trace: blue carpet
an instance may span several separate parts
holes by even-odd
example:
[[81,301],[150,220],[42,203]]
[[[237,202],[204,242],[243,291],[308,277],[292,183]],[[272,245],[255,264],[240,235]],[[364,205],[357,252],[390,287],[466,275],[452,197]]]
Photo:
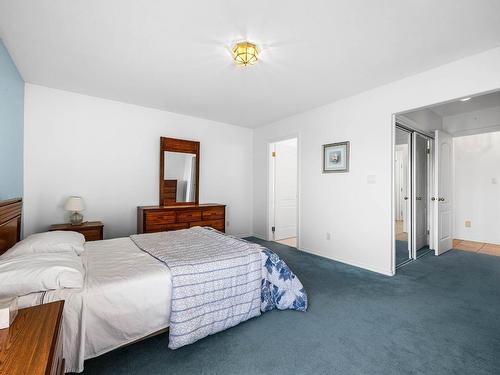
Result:
[[292,268],[302,281],[309,295],[310,305],[308,312],[272,311],[229,330],[209,337],[175,351],[167,350],[168,334],[163,334],[85,362],[86,374],[307,374],[500,374],[500,258],[467,252],[452,251],[439,257],[427,256],[417,260],[400,269],[395,277],[387,277],[302,252],[281,244],[262,241],[252,238],[277,252]]
[[409,259],[408,242],[406,241],[396,240],[396,266],[400,265],[403,263],[407,262],[410,258]]

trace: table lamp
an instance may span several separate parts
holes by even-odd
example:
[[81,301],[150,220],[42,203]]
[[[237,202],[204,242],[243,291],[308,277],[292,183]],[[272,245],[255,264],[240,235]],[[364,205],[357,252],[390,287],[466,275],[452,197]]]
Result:
[[77,196],[70,196],[66,201],[64,208],[65,210],[73,212],[70,216],[70,221],[72,225],[78,225],[82,223],[83,219],[83,215],[78,212],[85,210],[85,207],[84,202],[82,198]]

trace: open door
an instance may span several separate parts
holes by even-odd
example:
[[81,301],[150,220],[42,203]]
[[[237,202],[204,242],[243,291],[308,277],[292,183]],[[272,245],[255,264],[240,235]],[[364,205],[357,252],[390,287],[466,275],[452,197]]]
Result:
[[435,130],[435,159],[434,157],[435,188],[434,195],[432,199],[434,206],[434,218],[435,236],[434,247],[435,245],[435,254],[439,255],[451,249],[453,245],[453,235],[452,230],[453,226],[452,173],[452,163],[453,141],[452,136],[443,131]]
[[274,192],[274,240],[279,240],[296,237],[297,235],[297,138],[276,142],[274,150]]

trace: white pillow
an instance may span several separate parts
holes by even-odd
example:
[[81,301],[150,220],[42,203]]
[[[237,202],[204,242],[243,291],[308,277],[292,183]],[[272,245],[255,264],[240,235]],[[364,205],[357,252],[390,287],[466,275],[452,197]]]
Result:
[[30,254],[10,256],[6,254],[0,256],[0,298],[26,295],[26,294],[50,290],[69,288],[82,288],[84,283],[84,270],[82,259],[73,252],[62,252],[58,253],[48,253]]
[[70,231],[53,231],[34,234],[19,242],[6,252],[5,254],[12,255],[18,255],[40,253],[69,252],[73,252],[79,255],[84,251],[85,238],[81,233]]

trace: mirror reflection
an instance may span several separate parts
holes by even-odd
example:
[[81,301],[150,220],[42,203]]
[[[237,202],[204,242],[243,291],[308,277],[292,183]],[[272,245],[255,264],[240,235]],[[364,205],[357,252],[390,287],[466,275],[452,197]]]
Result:
[[411,172],[410,161],[410,133],[403,129],[397,127],[395,141],[395,174],[394,178],[395,196],[395,216],[396,220],[395,224],[396,266],[401,265],[405,263],[412,258],[411,253],[411,248],[409,240],[409,235],[411,226],[410,217],[410,176]]
[[169,192],[173,198],[174,196],[176,202],[194,202],[196,198],[196,154],[165,151],[164,154],[164,179],[168,184]]

